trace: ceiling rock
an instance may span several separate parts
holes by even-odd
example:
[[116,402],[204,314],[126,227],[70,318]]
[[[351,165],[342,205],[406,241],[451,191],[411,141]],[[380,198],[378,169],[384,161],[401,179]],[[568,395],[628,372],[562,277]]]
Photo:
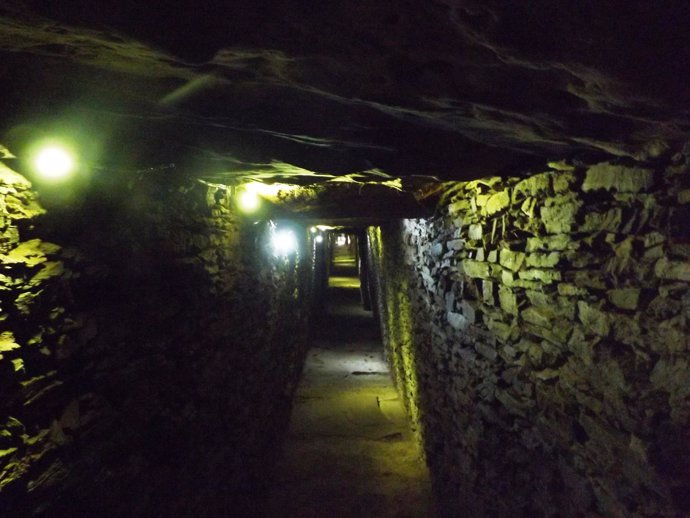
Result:
[[143,2],[136,0],[43,2],[14,0],[0,6],[0,99],[2,143],[20,155],[22,142],[38,132],[70,132],[89,142],[85,153],[100,166],[131,168],[173,162],[181,169],[203,177],[248,170],[280,173],[280,163],[334,175],[377,168],[394,175],[433,175],[461,180],[496,174],[555,158],[604,155],[643,160],[665,152],[669,145],[686,140],[690,126],[690,91],[685,80],[690,64],[690,3],[670,0],[656,2],[557,0],[516,1],[482,0],[326,2],[252,0]]

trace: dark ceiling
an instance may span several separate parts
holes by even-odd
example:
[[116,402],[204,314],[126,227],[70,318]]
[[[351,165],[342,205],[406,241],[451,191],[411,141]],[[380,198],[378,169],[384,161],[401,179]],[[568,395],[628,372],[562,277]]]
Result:
[[39,134],[71,135],[98,166],[127,169],[171,164],[198,175],[219,178],[228,171],[303,172],[290,166],[332,175],[376,169],[395,175],[426,175],[462,179],[489,175],[552,159],[602,155],[641,160],[662,152],[670,145],[687,140],[690,123],[690,1],[558,0],[388,0],[308,2],[303,0],[58,1],[15,0],[0,5],[0,133],[0,141],[19,154],[23,143]]

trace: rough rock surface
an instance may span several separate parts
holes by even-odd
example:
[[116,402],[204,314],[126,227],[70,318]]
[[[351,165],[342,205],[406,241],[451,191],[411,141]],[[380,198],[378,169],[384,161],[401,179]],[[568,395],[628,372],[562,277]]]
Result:
[[237,516],[252,515],[267,481],[266,475],[287,422],[291,398],[306,352],[312,289],[311,259],[304,231],[299,260],[274,257],[267,245],[272,228],[239,218],[229,189],[192,182],[178,187],[150,176],[121,183],[93,186],[74,207],[54,207],[33,232],[61,243],[62,248],[35,238],[21,223],[41,211],[27,182],[0,169],[2,238],[2,301],[0,437],[0,507],[23,516],[41,510],[44,516],[225,516],[230,508]]
[[[171,1],[164,2],[73,0],[59,3],[11,0],[0,6],[0,51],[2,131],[20,137],[42,131],[66,133],[92,148],[83,152],[99,164],[115,163],[124,168],[173,162],[191,164],[186,173],[211,175],[232,170],[285,173],[284,163],[328,174],[379,168],[393,174],[432,174],[459,179],[478,178],[530,160],[530,154],[550,158],[590,152],[643,159],[663,154],[670,141],[687,139],[690,98],[683,81],[690,60],[689,5],[685,0],[583,2],[579,0],[497,0],[367,1],[342,0],[320,4],[305,0]],[[145,158],[147,164],[129,162],[134,154]]]
[[688,185],[688,158],[679,154],[671,164],[646,164],[647,174],[617,164],[601,163],[588,168],[549,171],[524,178],[488,178],[472,182],[447,184],[436,217],[369,229],[369,238],[384,337],[391,363],[411,416],[419,423],[435,489],[448,516],[627,516],[631,517],[680,516],[690,513],[690,435],[689,305],[690,301],[687,206],[678,201]]

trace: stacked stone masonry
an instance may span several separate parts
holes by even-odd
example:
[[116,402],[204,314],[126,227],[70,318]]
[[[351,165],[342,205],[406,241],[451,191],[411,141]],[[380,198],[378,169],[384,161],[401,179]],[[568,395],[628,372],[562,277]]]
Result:
[[[65,269],[60,257],[61,247],[32,236],[34,219],[46,212],[39,204],[29,182],[4,165],[0,164],[0,299],[0,485],[8,503],[22,481],[26,491],[53,480],[61,470],[57,451],[67,439],[66,434],[75,426],[75,407],[66,396],[64,382],[58,374],[68,349],[65,332],[73,323],[63,307],[69,299],[69,292],[64,283]],[[3,509],[13,509],[11,505],[3,505]]]
[[0,171],[2,330],[1,340],[0,507],[16,516],[225,516],[230,508],[238,516],[255,514],[270,474],[270,466],[289,415],[291,397],[306,353],[313,270],[305,231],[298,257],[274,257],[267,245],[274,226],[244,221],[236,211],[230,189],[193,182],[177,182],[153,175],[130,178],[97,179],[71,206],[40,208],[27,180],[3,167]]
[[687,156],[678,153],[665,164],[630,167],[606,162],[587,167],[570,167],[561,162],[546,172],[521,178],[495,178],[447,184],[435,217],[368,229],[384,339],[396,379],[424,445],[435,486],[448,516],[675,517],[690,514],[690,231],[690,175]]

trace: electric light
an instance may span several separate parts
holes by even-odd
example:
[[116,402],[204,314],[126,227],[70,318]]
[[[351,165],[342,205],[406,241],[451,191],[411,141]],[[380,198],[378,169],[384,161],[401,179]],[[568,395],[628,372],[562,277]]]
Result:
[[317,227],[313,226],[311,227],[310,228],[310,232],[314,234],[315,233],[318,231]]
[[323,236],[319,234],[315,238],[315,242],[318,243],[322,243],[323,241]]
[[277,257],[286,257],[296,252],[298,247],[297,239],[293,231],[289,230],[281,230],[273,234],[271,242],[274,256]]
[[256,211],[260,208],[261,204],[261,200],[257,193],[252,190],[243,190],[238,196],[238,203],[240,210],[246,213],[251,213]]
[[336,245],[340,247],[345,246],[347,243],[347,237],[343,234],[341,234],[337,236],[336,241]]
[[33,165],[35,172],[43,178],[47,180],[59,181],[67,178],[73,173],[76,166],[75,159],[70,151],[58,145],[48,145],[38,150],[33,160]]

